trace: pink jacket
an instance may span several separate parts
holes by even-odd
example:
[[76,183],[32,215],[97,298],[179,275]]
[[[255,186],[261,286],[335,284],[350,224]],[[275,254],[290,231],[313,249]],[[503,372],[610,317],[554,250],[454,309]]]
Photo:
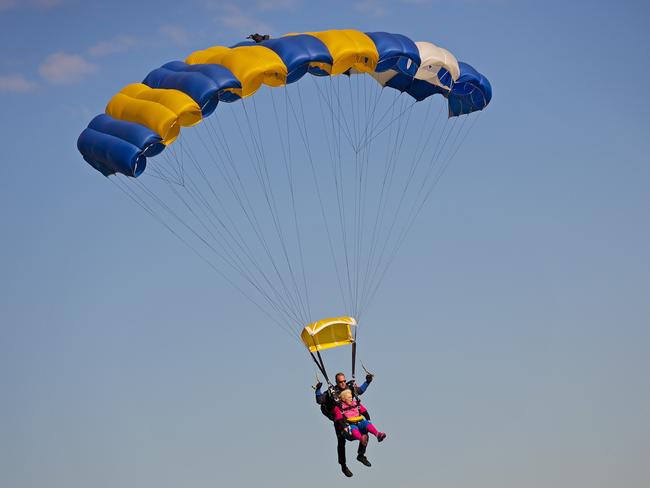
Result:
[[334,421],[340,421],[344,419],[354,418],[360,416],[368,410],[362,405],[355,400],[352,400],[352,405],[348,405],[343,403],[334,407]]

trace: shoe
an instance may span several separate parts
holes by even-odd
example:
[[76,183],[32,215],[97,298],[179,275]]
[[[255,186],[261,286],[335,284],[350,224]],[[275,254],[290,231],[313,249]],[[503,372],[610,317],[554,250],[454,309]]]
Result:
[[377,438],[378,442],[382,442],[387,436],[385,433],[381,432],[379,432],[377,436]]
[[352,477],[353,475],[353,474],[346,465],[341,465],[341,469],[343,473],[346,477]]
[[358,455],[357,458],[357,460],[363,464],[368,467],[369,467],[373,466],[371,464],[365,455]]

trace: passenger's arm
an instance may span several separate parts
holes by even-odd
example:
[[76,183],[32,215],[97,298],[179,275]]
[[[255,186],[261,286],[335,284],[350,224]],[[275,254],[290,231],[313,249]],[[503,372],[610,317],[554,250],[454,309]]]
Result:
[[341,429],[345,428],[346,424],[346,420],[342,413],[341,409],[337,406],[335,406],[333,411],[334,419],[334,423],[338,425]]
[[359,408],[360,413],[366,420],[370,421],[370,416],[368,410],[362,405],[360,405],[360,410]]

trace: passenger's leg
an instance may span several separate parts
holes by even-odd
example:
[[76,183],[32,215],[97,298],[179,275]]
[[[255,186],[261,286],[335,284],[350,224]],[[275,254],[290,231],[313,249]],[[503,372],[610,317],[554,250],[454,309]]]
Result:
[[359,444],[358,451],[357,450],[358,456],[364,456],[367,448],[368,442],[368,435],[364,434]]
[[386,434],[382,432],[379,432],[372,423],[368,421],[366,427],[367,431],[372,434],[376,436],[379,442],[383,441],[386,437]]
[[363,437],[363,435],[358,428],[354,427],[352,427],[350,431],[351,436],[352,434],[353,439],[361,442]]
[[363,434],[359,446],[358,451],[357,460],[366,466],[370,467],[371,464],[365,455],[366,450],[369,438],[367,434]]

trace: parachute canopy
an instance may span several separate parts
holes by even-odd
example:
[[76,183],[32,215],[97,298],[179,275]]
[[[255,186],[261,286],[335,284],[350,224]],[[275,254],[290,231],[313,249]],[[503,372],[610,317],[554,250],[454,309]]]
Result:
[[305,327],[301,334],[301,339],[310,352],[314,352],[327,349],[351,344],[355,341],[350,327],[358,325],[354,317],[337,317],[324,319],[310,324]]
[[491,88],[488,80],[468,64],[459,62],[450,52],[429,42],[414,42],[404,35],[381,32],[365,32],[350,29],[290,34],[256,43],[242,42],[231,47],[215,46],[192,53],[183,61],[172,61],[150,72],[141,83],[127,85],[109,101],[100,123],[95,119],[80,135],[77,146],[84,159],[105,176],[118,173],[133,177],[140,176],[146,167],[146,158],[170,144],[179,136],[181,128],[196,125],[213,112],[219,102],[233,102],[253,95],[261,86],[280,87],[296,82],[308,73],[315,76],[330,76],[355,73],[369,73],[382,85],[409,94],[418,102],[438,93],[447,98],[449,103],[448,116],[453,117],[481,110],[486,107],[491,98]]

